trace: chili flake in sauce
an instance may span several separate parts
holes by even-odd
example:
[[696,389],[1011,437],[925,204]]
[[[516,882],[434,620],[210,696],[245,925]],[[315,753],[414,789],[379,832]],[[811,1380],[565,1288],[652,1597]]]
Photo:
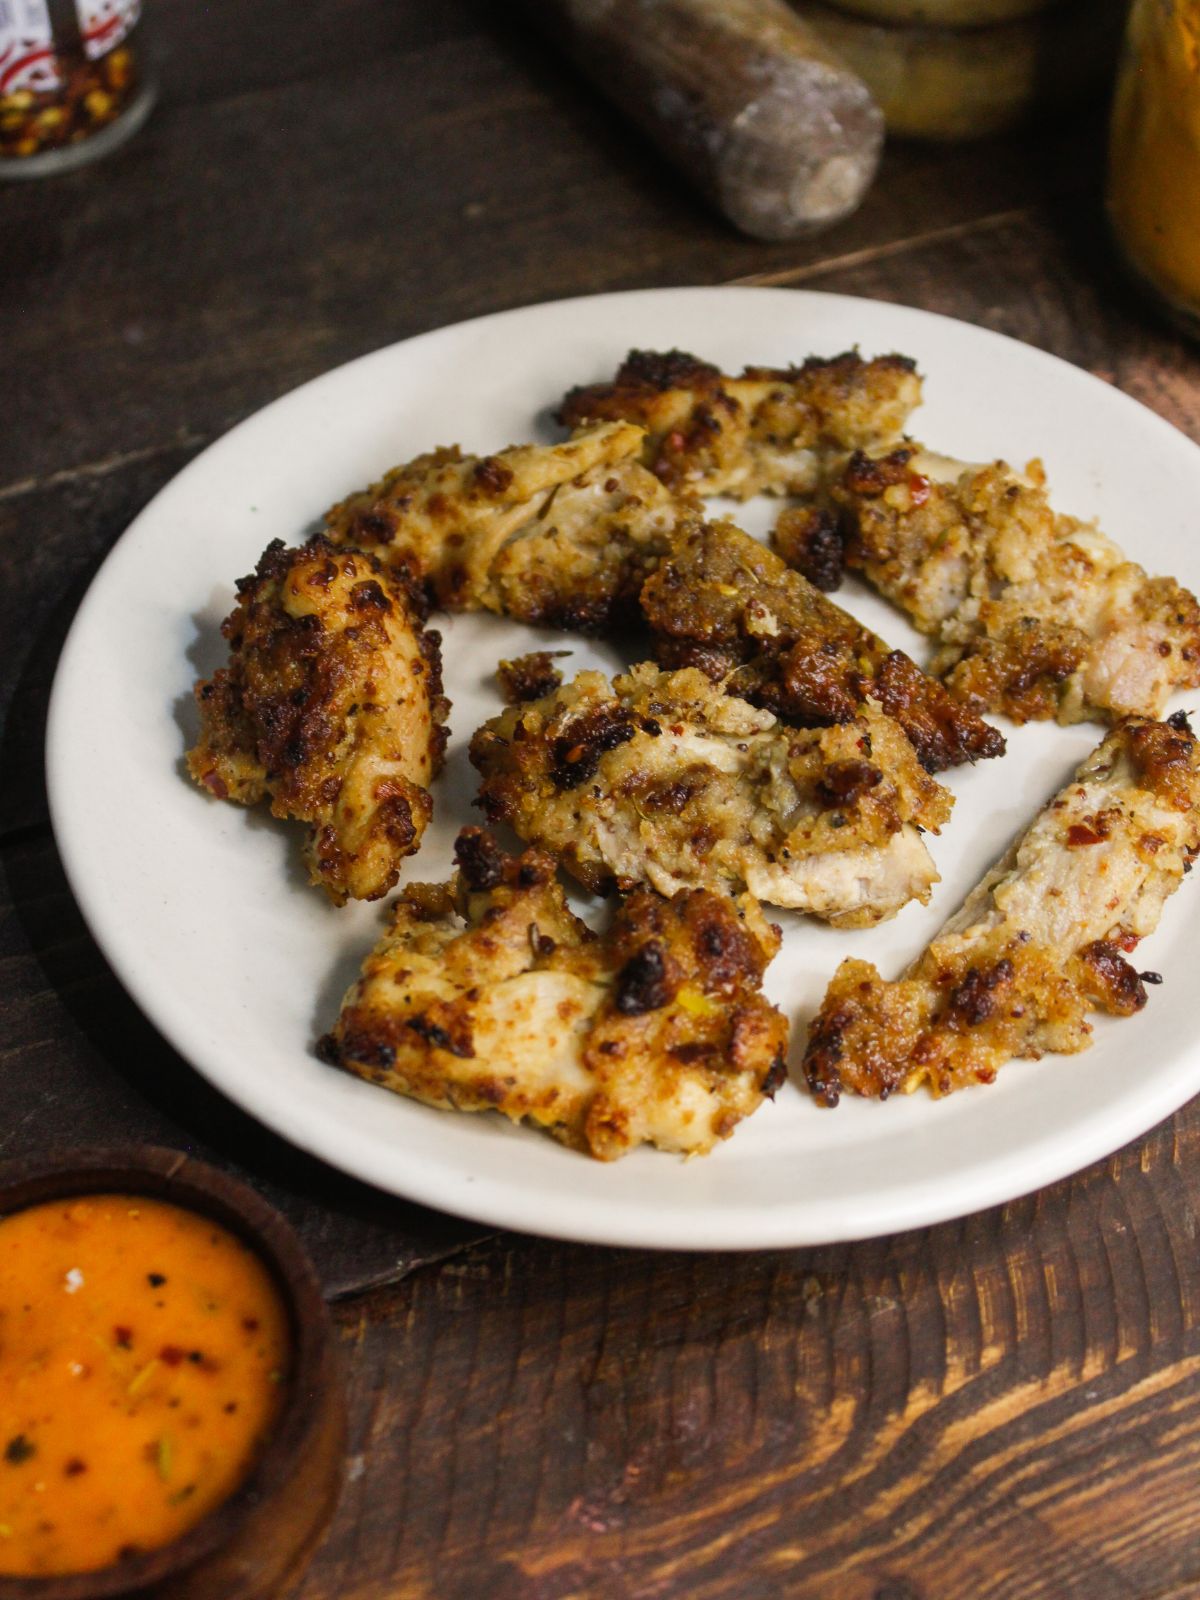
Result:
[[289,1355],[286,1311],[265,1265],[238,1237],[197,1213],[141,1196],[91,1195],[35,1206],[0,1220],[0,1575],[43,1575],[90,1571],[171,1541],[224,1500],[246,1475],[279,1408]]

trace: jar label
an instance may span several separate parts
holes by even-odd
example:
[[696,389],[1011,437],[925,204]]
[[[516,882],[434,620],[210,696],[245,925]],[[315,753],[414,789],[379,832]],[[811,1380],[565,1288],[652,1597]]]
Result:
[[114,48],[131,30],[138,20],[141,10],[141,0],[76,0],[76,8],[88,58],[96,59]]
[[[56,55],[49,11],[45,0],[0,0],[0,96],[23,90],[39,93],[57,90],[64,83]],[[87,58],[98,59],[113,49],[130,32],[140,16],[141,0],[76,0],[76,12]]]

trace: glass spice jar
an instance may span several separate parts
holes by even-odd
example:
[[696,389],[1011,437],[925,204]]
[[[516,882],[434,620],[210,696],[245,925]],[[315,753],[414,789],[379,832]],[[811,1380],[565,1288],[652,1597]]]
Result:
[[1134,0],[1117,84],[1111,129],[1107,207],[1118,249],[1134,275],[1178,325],[1195,337],[1200,337],[1200,0]]
[[0,0],[0,177],[33,177],[70,168],[102,156],[123,142],[141,125],[154,100],[154,87],[145,57],[141,0]]

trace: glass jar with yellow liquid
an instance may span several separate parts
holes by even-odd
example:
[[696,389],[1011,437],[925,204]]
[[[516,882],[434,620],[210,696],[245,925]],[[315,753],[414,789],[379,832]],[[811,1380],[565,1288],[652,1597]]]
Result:
[[1117,85],[1111,130],[1108,208],[1117,243],[1130,269],[1189,333],[1200,338],[1200,0],[1134,0]]

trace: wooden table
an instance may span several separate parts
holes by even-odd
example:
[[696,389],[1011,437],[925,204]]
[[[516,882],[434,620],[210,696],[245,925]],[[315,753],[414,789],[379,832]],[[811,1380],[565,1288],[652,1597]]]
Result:
[[163,100],[142,134],[116,158],[68,177],[0,191],[0,344],[8,395],[0,446],[0,693],[3,712],[0,1156],[131,1135],[184,1146],[248,1173],[301,1227],[334,1299],[353,1412],[349,1482],[333,1528],[296,1592],[307,1599],[394,1596],[466,1600],[799,1596],[835,1600],[1178,1600],[1200,1594],[1200,1253],[1200,1114],[1193,1105],[1120,1154],[1039,1195],[954,1224],[854,1246],[725,1258],[578,1248],[486,1231],[378,1196],[300,1156],[228,1107],[139,1018],[89,938],[64,882],[46,822],[40,744],[49,678],[74,607],[101,558],[137,510],[188,458],[244,415],[323,369],[382,344],[465,316],[550,297],[643,285],[729,282],[800,284],[931,307],[1036,343],[1117,384],[1200,438],[1200,364],[1126,296],[1105,248],[1096,195],[1102,119],[957,149],[895,148],[860,214],[816,242],[767,246],[736,238],[708,214],[503,7],[274,0],[159,0]]

